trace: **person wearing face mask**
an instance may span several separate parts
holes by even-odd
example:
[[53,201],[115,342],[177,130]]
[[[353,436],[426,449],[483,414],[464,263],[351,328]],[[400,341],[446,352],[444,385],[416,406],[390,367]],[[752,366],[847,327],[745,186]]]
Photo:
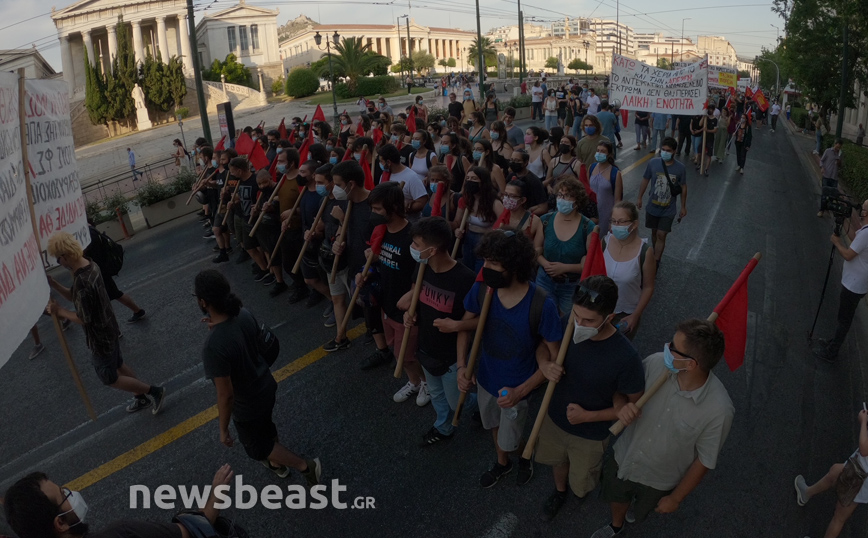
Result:
[[544,156],[545,143],[548,139],[548,132],[536,126],[527,127],[524,138],[525,150],[529,156],[528,169],[539,178],[546,177],[546,164]]
[[550,130],[558,124],[558,114],[557,110],[558,104],[558,99],[556,98],[554,89],[549,89],[542,105],[544,111],[545,129]]
[[[316,170],[322,165],[315,161],[310,160],[298,167],[296,174],[296,184],[307,191],[303,197],[293,217],[298,216],[299,222],[299,230],[301,245],[308,237],[312,240],[304,253],[300,267],[300,273],[306,285],[310,291],[307,297],[306,308],[311,308],[330,296],[325,272],[321,269],[318,258],[321,241],[321,236],[315,231],[311,232],[311,228],[322,202],[322,196],[318,193],[317,183],[315,179]],[[285,261],[289,266],[288,273],[299,257],[297,252],[294,256],[285,256]],[[322,314],[323,318],[329,318],[333,312],[333,306],[330,300]],[[287,222],[285,213],[281,215],[283,226],[288,227],[292,225],[292,220]],[[303,291],[299,292],[304,295]]]
[[388,105],[385,98],[380,97],[378,101],[377,110],[382,114],[389,114],[389,116],[393,116],[394,114],[392,107]]
[[588,171],[590,187],[596,195],[596,205],[601,236],[605,236],[609,229],[609,222],[614,204],[622,200],[623,192],[623,180],[620,170],[615,165],[614,148],[610,142],[601,142],[598,146],[595,155],[595,161],[590,167]]
[[484,168],[489,172],[493,184],[498,194],[502,193],[506,185],[505,176],[502,168],[495,162],[495,155],[491,143],[485,138],[473,143],[470,156],[473,160],[469,160],[466,156],[462,156],[463,166],[467,171],[473,166],[479,166]]
[[[563,136],[556,139],[552,139],[552,146],[556,141],[560,143],[556,146],[557,154],[550,162],[548,168],[548,172],[544,184],[549,192],[554,193],[560,180],[566,177],[570,177],[579,178],[582,174],[581,169],[582,163],[575,157],[574,150],[577,144],[576,140],[571,136]],[[596,214],[592,215],[588,214],[590,218]]]
[[449,102],[447,106],[449,116],[456,119],[463,124],[464,121],[464,111],[463,102],[459,102],[457,99],[457,95],[454,92],[449,94]]
[[461,138],[459,134],[454,132],[450,132],[441,137],[439,149],[439,159],[449,170],[452,177],[451,190],[457,192],[461,191],[467,169],[464,167],[461,150]]
[[[92,529],[88,521],[89,507],[80,492],[70,490],[53,482],[45,473],[36,471],[18,480],[6,491],[4,499],[5,518],[18,538],[73,538],[77,537],[100,538],[134,537],[153,538],[190,538],[201,523],[196,521],[189,529],[184,521],[173,523],[159,523],[147,521],[123,520],[110,523],[101,530]],[[224,490],[228,496],[234,473],[229,464],[225,464],[216,471],[211,484],[210,493],[201,512],[209,525],[225,522],[215,507],[217,500],[214,491],[219,486],[225,486]]]
[[[219,152],[217,159],[218,171],[213,180],[217,194],[215,216],[212,230],[215,236],[218,255],[211,261],[214,263],[222,263],[229,260],[229,254],[232,250],[229,226],[224,226],[223,222],[225,215],[225,200],[228,200],[228,191],[235,186],[230,187],[226,184],[230,181],[230,175],[228,170],[228,166],[231,159],[238,156],[235,150],[230,148]],[[223,211],[218,212],[222,205]]]
[[[458,388],[467,393],[476,384],[482,427],[492,432],[497,460],[480,478],[480,487],[490,488],[514,468],[509,456],[520,448],[528,415],[528,395],[545,380],[541,366],[556,357],[563,332],[555,303],[542,289],[532,282],[536,255],[533,245],[525,235],[509,228],[502,228],[484,235],[477,254],[485,260],[482,271],[483,282],[476,282],[464,299],[465,320],[476,320],[480,314],[487,286],[493,293],[483,333],[477,373],[466,372],[468,352],[472,330],[463,329],[457,340]],[[533,475],[533,462],[519,457],[517,479],[518,486],[526,484]]]
[[602,135],[602,125],[595,115],[587,114],[582,121],[583,137],[578,142],[576,148],[576,154],[580,161],[588,168],[596,161],[595,156],[598,145],[603,141],[611,143],[612,140]]
[[[310,293],[300,274],[293,274],[291,270],[300,252],[303,242],[302,224],[299,211],[294,212],[290,211],[295,205],[300,189],[304,186],[299,174],[299,161],[300,157],[297,150],[290,148],[277,155],[276,168],[278,182],[285,175],[284,182],[277,194],[278,208],[276,223],[279,227],[278,232],[285,231],[284,236],[277,254],[272,262],[276,277],[282,277],[283,271],[291,277],[289,303],[294,304],[308,297]],[[270,293],[273,298],[287,288],[278,291],[276,286]],[[265,249],[269,255],[273,250]],[[278,278],[278,285],[283,279]]]
[[[316,227],[305,234],[304,239],[312,238],[318,240],[320,244],[317,250],[320,272],[325,278],[313,283],[318,292],[327,297],[332,297],[333,307],[330,314],[324,324],[328,328],[334,327],[338,322],[337,299],[343,295],[347,286],[344,282],[336,279],[335,284],[330,283],[330,275],[333,268],[335,257],[332,248],[338,237],[343,221],[347,206],[347,199],[344,195],[340,201],[334,196],[333,187],[332,164],[326,164],[317,168],[314,174],[317,194],[321,197],[329,197],[320,221]],[[346,256],[340,256],[337,272],[345,271],[347,264]]]
[[[214,222],[219,196],[216,186],[212,176],[217,169],[218,164],[213,151],[209,146],[203,146],[200,150],[199,154],[203,164],[202,180],[204,183],[201,191],[204,197],[204,209],[207,220],[204,225],[206,230],[204,238],[209,239],[215,237],[213,230]],[[210,180],[204,181],[209,178]]]
[[509,163],[510,171],[505,181],[509,182],[517,179],[522,181],[527,185],[530,196],[527,202],[530,211],[537,215],[543,215],[548,212],[548,198],[545,187],[542,182],[542,180],[528,169],[528,165],[530,158],[528,154],[522,151],[515,150],[512,155]]
[[259,192],[259,201],[252,207],[251,218],[255,224],[261,212],[262,216],[256,231],[255,237],[265,258],[267,269],[273,277],[270,281],[274,285],[268,294],[273,298],[290,289],[284,282],[280,251],[273,258],[271,255],[277,245],[277,241],[280,235],[280,222],[279,217],[281,210],[280,200],[276,195],[270,204],[266,204],[277,186],[268,170],[263,169],[256,172],[256,179]]
[[[477,165],[468,170],[461,195],[463,203],[459,207],[452,224],[455,230],[456,240],[463,240],[462,247],[462,263],[477,273],[482,265],[482,259],[475,256],[476,248],[484,234],[489,231],[494,223],[503,211],[503,205],[497,197],[497,191],[492,183],[490,173],[484,168]],[[461,230],[460,225],[466,211],[470,211],[465,230]]]
[[416,150],[412,147],[411,142],[412,139],[408,140],[408,133],[407,128],[404,124],[398,123],[393,123],[390,128],[390,134],[389,143],[393,145],[399,150],[401,157],[401,163],[405,165],[409,165],[409,158]]
[[623,530],[631,501],[633,505],[633,521],[640,523],[653,511],[663,515],[675,512],[687,496],[698,486],[708,471],[715,468],[734,418],[734,407],[725,387],[712,371],[724,353],[725,342],[723,332],[711,321],[693,319],[678,323],[674,337],[661,352],[652,354],[643,361],[646,388],[653,383],[665,372],[669,371],[665,383],[641,410],[632,402],[628,402],[618,411],[617,418],[627,427],[614,444],[614,454],[603,462],[600,499],[610,504],[611,522],[594,533],[591,538],[613,537]]
[[606,138],[614,144],[617,137],[618,123],[619,121],[608,101],[601,101],[601,110],[596,116],[601,125],[603,138]]
[[279,131],[275,130],[269,130],[266,135],[268,146],[266,150],[266,156],[271,164],[276,157],[277,153],[278,144],[280,137]]
[[639,211],[632,202],[623,201],[616,204],[611,217],[611,231],[603,242],[603,251],[607,274],[617,284],[619,292],[618,301],[615,307],[615,317],[612,322],[616,327],[622,324],[621,331],[632,340],[635,336],[639,326],[642,314],[647,307],[654,293],[656,276],[656,265],[653,250],[646,239],[638,236],[639,220]]
[[433,166],[437,166],[439,163],[429,131],[417,130],[412,136],[410,147],[413,151],[409,155],[408,160],[409,164],[409,168],[425,181],[428,177],[429,171]]
[[[687,215],[686,202],[688,191],[687,187],[686,170],[683,164],[676,160],[674,156],[678,141],[670,137],[663,140],[661,148],[661,157],[651,159],[647,164],[640,187],[636,204],[637,208],[641,210],[643,204],[642,199],[652,179],[654,183],[649,193],[645,225],[651,232],[651,239],[658,268],[664,251],[668,234],[672,231],[672,226],[677,215],[679,222]],[[680,186],[681,207],[679,212],[676,202],[677,195],[673,195],[672,189]]]
[[422,120],[426,124],[428,121],[429,109],[424,103],[423,97],[420,95],[415,98],[415,103],[413,106],[415,113],[415,117]]
[[635,402],[644,394],[645,380],[641,359],[635,348],[612,324],[620,289],[608,276],[590,276],[581,282],[572,299],[573,324],[564,329],[572,332],[562,367],[551,361],[540,366],[547,379],[556,384],[548,410],[541,427],[536,452],[536,462],[553,467],[555,490],[543,505],[543,519],[552,520],[568,498],[567,485],[580,502],[598,485],[604,454],[609,443],[610,433],[608,429],[617,418],[617,413],[626,401]]
[[405,210],[407,218],[410,222],[414,222],[421,217],[421,213],[430,198],[420,175],[401,163],[401,154],[395,146],[388,144],[380,149],[378,156],[381,170],[384,173],[389,172],[389,181],[397,183],[403,183],[403,190],[405,201]]
[[543,152],[543,161],[547,171],[549,162],[560,155],[559,141],[564,137],[564,129],[559,126],[554,126],[548,133]]
[[339,134],[340,145],[345,148],[348,147],[348,140],[350,135],[354,132],[354,128],[353,123],[349,115],[343,113],[340,118],[340,125],[341,123]]
[[465,89],[463,95],[463,100],[462,104],[463,110],[461,125],[468,128],[472,121],[472,116],[477,110],[477,104],[476,104],[470,89]]
[[502,121],[496,121],[491,124],[489,133],[493,150],[495,154],[495,162],[504,170],[508,170],[508,162],[513,152],[513,148],[509,141],[505,123]]
[[[462,322],[465,312],[463,301],[475,283],[475,273],[450,257],[452,234],[450,225],[445,219],[438,217],[428,217],[417,221],[411,228],[411,254],[416,262],[426,266],[417,310],[413,317],[408,312],[412,298],[412,289],[399,300],[398,307],[404,311],[404,326],[406,331],[416,326],[418,331],[418,347],[416,357],[421,365],[436,416],[435,424],[422,436],[420,447],[426,447],[452,438],[455,432],[452,422],[459,395],[457,383],[456,346],[459,331],[475,329],[473,322]],[[475,395],[471,396],[466,409],[475,409]]]
[[747,154],[751,146],[752,140],[752,130],[750,118],[746,115],[742,115],[738,122],[733,135],[736,148],[737,167],[737,171],[743,175]]
[[[506,186],[502,201],[505,210],[509,212],[509,220],[502,225],[522,232],[531,240],[538,255],[542,252],[544,235],[540,219],[527,209],[528,188],[525,182],[520,180],[512,180]],[[505,220],[501,218],[499,222]]]
[[486,122],[482,112],[475,111],[470,115],[471,121],[471,125],[468,131],[468,138],[471,143],[480,140],[490,138],[489,130],[486,126]]
[[557,195],[557,211],[541,216],[544,233],[543,252],[537,259],[539,266],[536,283],[552,297],[562,314],[569,312],[574,291],[579,281],[586,255],[590,248],[591,234],[597,228],[595,223],[581,213],[580,209],[588,203],[586,190],[577,179],[567,178],[560,183]]

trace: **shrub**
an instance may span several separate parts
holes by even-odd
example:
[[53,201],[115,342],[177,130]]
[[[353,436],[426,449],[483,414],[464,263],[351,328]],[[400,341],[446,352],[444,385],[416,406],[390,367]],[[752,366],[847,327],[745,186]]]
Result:
[[804,128],[808,116],[808,112],[803,108],[791,108],[791,118],[793,122],[796,126],[800,128]]
[[429,121],[435,117],[438,116],[446,120],[449,116],[448,109],[434,106],[429,106]]
[[189,108],[185,107],[180,107],[175,110],[175,114],[176,118],[181,115],[181,119],[185,119],[190,116],[189,115]]
[[284,93],[285,85],[285,80],[283,76],[282,76],[272,82],[272,94],[276,96]]
[[348,85],[344,83],[337,83],[335,86],[335,92],[339,98],[346,99],[361,96],[372,96],[391,93],[398,90],[400,86],[399,82],[394,77],[388,76],[378,76],[374,77],[365,77],[358,79],[355,91],[352,91]]
[[509,107],[516,108],[520,108],[527,107],[531,106],[531,96],[527,95],[518,95],[520,96],[515,96],[510,99],[506,101],[498,101],[499,105],[499,110],[503,110]]
[[136,197],[140,206],[144,207],[149,206],[172,197],[175,195],[175,189],[170,185],[151,181],[137,191]]
[[116,208],[120,208],[122,214],[128,213],[128,208],[129,200],[125,195],[119,192],[115,192],[115,193],[104,198],[102,204],[104,209],[110,211],[114,214]]
[[296,98],[306,97],[314,94],[319,89],[320,85],[319,79],[311,69],[299,67],[292,70],[287,77],[286,82],[286,87],[285,91],[288,96]]
[[169,185],[173,192],[173,196],[191,191],[196,180],[196,176],[190,169],[182,169],[174,180]]
[[[868,148],[858,146],[846,138],[842,147],[842,158],[844,165],[839,170],[839,177],[846,188],[847,193],[856,198],[860,202],[868,199]],[[833,134],[826,134],[823,138],[823,151],[833,145],[836,138]]]

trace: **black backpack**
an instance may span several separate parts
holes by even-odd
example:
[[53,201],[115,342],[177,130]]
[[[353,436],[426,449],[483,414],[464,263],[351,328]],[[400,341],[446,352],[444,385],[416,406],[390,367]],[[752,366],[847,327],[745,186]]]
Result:
[[124,261],[124,248],[104,233],[99,231],[95,227],[90,227],[91,243],[86,250],[86,254],[94,260],[100,268],[100,270],[108,276],[117,276],[122,268]]
[[[541,337],[539,333],[539,327],[544,307],[545,301],[548,296],[547,292],[536,284],[529,312],[529,320],[531,335],[535,343],[538,344]],[[478,294],[478,301],[480,308],[483,303],[487,287],[483,282],[479,287]]]

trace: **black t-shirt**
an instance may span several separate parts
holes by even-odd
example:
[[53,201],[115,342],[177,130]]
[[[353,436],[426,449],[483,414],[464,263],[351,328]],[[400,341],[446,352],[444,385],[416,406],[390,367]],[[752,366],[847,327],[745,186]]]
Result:
[[128,521],[119,521],[109,525],[101,531],[91,531],[86,534],[84,538],[182,538],[182,533],[180,528],[177,524],[171,523],[158,523],[143,521]]
[[270,198],[276,186],[274,187],[268,187],[260,191],[259,200],[260,212],[265,211],[262,217],[261,225],[275,225],[279,224],[280,212],[279,200],[277,196],[272,200],[271,205],[273,209],[270,211],[266,211],[268,199]]
[[[630,341],[618,331],[613,336],[601,341],[586,340],[578,344],[574,344],[571,339],[564,361],[565,375],[555,387],[548,413],[554,423],[569,434],[592,440],[605,440],[609,435],[610,421],[595,422],[572,425],[567,419],[566,411],[569,404],[574,403],[587,410],[598,411],[613,407],[613,397],[616,391],[623,394],[633,394],[643,391],[645,387],[645,379],[643,365],[638,353]],[[572,326],[565,329],[572,332]]]
[[344,256],[347,260],[348,274],[348,278],[353,278],[356,273],[360,272],[366,262],[365,251],[368,247],[368,242],[371,235],[372,229],[369,225],[371,213],[371,208],[367,199],[361,202],[354,203],[350,215],[350,219],[346,240],[346,247]]
[[535,206],[548,201],[548,195],[542,181],[534,173],[527,170],[525,176],[519,177],[512,171],[506,181],[508,182],[514,179],[518,179],[526,183],[530,195],[526,204],[529,209]]
[[265,360],[257,353],[255,343],[258,332],[257,324],[252,314],[247,309],[242,308],[239,315],[215,326],[209,333],[204,345],[203,354],[203,363],[206,378],[212,380],[218,377],[230,377],[233,387],[234,395],[233,418],[238,421],[247,421],[271,415],[271,407],[266,408],[263,404],[273,398],[276,387],[276,383]]
[[238,189],[238,195],[240,199],[240,204],[233,206],[236,210],[236,215],[240,215],[245,219],[249,219],[252,207],[255,202],[258,192],[258,185],[254,176],[255,175],[250,175],[246,180],[242,181]]
[[650,115],[645,112],[641,112],[636,114],[635,119],[635,124],[641,126],[649,126],[649,121]]
[[394,233],[386,231],[379,257],[380,291],[380,301],[383,312],[391,319],[403,323],[403,311],[397,308],[397,302],[414,284],[416,262],[412,258],[410,251],[411,238],[410,233],[410,225],[408,222],[405,227],[399,231]]
[[[326,205],[322,218],[324,226],[324,234],[322,242],[322,249],[328,253],[324,256],[320,256],[320,262],[324,269],[331,271],[334,260],[334,256],[331,252],[331,247],[338,238],[338,232],[342,222],[331,215],[333,208],[337,206],[345,213],[347,208],[347,200],[339,201],[335,199],[330,199]],[[341,256],[338,263],[338,269],[339,271],[346,267],[346,256]]]
[[463,107],[463,103],[457,101],[455,102],[450,102],[448,106],[449,115],[456,118],[460,120],[462,113],[464,109]]
[[691,115],[677,115],[678,129],[679,133],[685,135],[691,135],[691,126],[690,128],[691,120]]
[[[691,130],[691,136],[702,136],[702,121],[701,117],[693,117],[690,124]],[[698,133],[695,131],[699,131]]]
[[423,280],[423,286],[420,296],[417,315],[417,322],[419,326],[419,360],[428,372],[436,376],[445,374],[449,367],[456,362],[457,333],[443,333],[433,326],[434,319],[446,318],[460,321],[464,315],[464,298],[473,286],[476,276],[474,272],[461,263],[457,263],[453,268],[442,273],[436,273],[430,267],[426,268]]
[[404,144],[399,151],[400,153],[400,160],[401,164],[410,167],[410,155],[414,154],[416,151],[411,144]]

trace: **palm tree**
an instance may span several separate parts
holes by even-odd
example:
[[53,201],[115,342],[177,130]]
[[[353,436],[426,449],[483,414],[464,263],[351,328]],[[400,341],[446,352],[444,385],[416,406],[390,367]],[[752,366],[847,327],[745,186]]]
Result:
[[[482,43],[481,49],[484,56],[486,65],[496,64],[497,54],[492,42],[488,37],[482,37],[481,43]],[[468,49],[468,61],[477,67],[479,71],[478,61],[479,53],[478,38],[475,38]]]
[[377,56],[370,49],[370,45],[365,43],[364,36],[358,37],[342,38],[339,44],[334,45],[333,63],[335,72],[347,77],[350,88],[355,89],[357,81],[360,77],[367,76],[379,66]]

